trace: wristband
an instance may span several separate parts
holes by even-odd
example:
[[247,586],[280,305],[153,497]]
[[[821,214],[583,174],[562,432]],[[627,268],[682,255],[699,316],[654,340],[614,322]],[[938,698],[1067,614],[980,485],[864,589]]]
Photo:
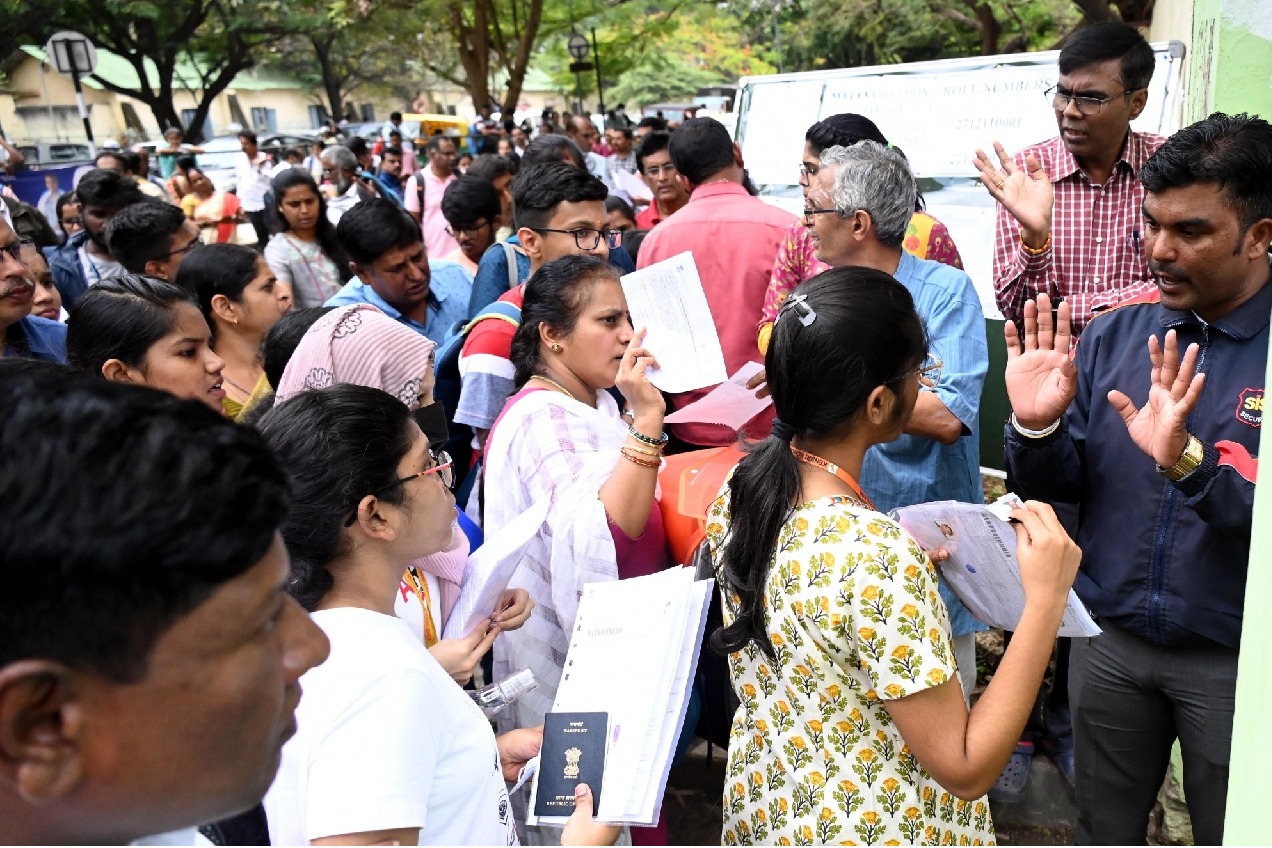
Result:
[[1049,436],[1057,430],[1061,422],[1060,418],[1047,427],[1041,430],[1033,430],[1022,426],[1018,421],[1014,411],[1010,419],[1011,425],[1020,435],[1030,439],[1040,439]]

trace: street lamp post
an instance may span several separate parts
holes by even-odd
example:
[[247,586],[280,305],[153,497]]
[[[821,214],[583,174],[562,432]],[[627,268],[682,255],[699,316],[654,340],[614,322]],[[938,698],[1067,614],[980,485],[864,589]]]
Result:
[[593,69],[593,63],[586,61],[591,48],[586,37],[576,32],[570,35],[567,44],[567,50],[574,60],[569,67],[576,77],[577,110],[582,113],[587,113],[583,100],[583,94],[582,73]]

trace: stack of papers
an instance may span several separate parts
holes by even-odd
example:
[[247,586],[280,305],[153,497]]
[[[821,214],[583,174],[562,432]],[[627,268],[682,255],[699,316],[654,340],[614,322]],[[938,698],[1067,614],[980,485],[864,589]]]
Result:
[[[1006,518],[1019,499],[1009,493],[991,506],[950,501],[934,502],[902,508],[893,512],[903,528],[926,550],[946,549],[951,556],[939,565],[950,587],[976,618],[988,625],[1010,631],[1016,630],[1025,605],[1025,597],[1015,553],[1017,541],[1016,534]],[[1058,635],[1062,637],[1092,637],[1102,632],[1071,588]]]
[[[684,722],[714,580],[695,581],[691,569],[674,567],[654,575],[618,581],[585,585],[563,673],[552,712],[607,712],[609,719],[603,786],[598,803],[597,820],[617,824],[656,826],[671,764]],[[567,818],[529,816],[529,825],[564,824]],[[535,810],[539,778],[535,776],[529,808]]]

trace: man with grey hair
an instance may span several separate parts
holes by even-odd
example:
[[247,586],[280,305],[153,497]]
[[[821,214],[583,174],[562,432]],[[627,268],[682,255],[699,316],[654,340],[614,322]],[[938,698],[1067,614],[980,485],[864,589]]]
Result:
[[373,195],[363,189],[358,180],[359,165],[356,157],[350,149],[342,145],[333,145],[323,150],[321,157],[324,174],[335,191],[335,195],[327,199],[327,215],[333,225],[337,224],[344,213],[361,201]]
[[[818,259],[834,267],[849,265],[869,267],[892,275],[909,290],[930,337],[924,381],[903,436],[892,442],[870,448],[863,462],[860,484],[881,511],[927,502],[945,500],[981,503],[983,499],[979,469],[978,413],[981,391],[989,364],[983,310],[971,280],[964,271],[934,261],[919,259],[901,249],[904,235],[915,206],[916,182],[903,155],[871,141],[862,141],[850,147],[834,146],[823,151],[820,171],[811,178],[805,215]],[[957,662],[966,698],[970,696],[976,677],[974,632],[988,628],[973,617],[941,578],[940,591],[948,609]]]

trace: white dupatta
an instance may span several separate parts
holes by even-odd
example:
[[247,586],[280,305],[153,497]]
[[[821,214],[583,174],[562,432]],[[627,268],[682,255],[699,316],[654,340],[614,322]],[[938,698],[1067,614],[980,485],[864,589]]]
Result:
[[[541,725],[555,698],[584,584],[618,579],[615,546],[599,491],[616,467],[627,432],[614,399],[606,392],[597,392],[597,409],[553,391],[536,390],[521,396],[505,410],[488,439],[485,460],[483,528],[488,539],[499,536],[499,546],[520,559],[509,586],[526,589],[537,607],[521,629],[501,634],[494,643],[494,680],[500,680],[521,668],[531,668],[540,685],[498,716],[500,730]],[[499,534],[510,532],[520,535],[516,540]]]

